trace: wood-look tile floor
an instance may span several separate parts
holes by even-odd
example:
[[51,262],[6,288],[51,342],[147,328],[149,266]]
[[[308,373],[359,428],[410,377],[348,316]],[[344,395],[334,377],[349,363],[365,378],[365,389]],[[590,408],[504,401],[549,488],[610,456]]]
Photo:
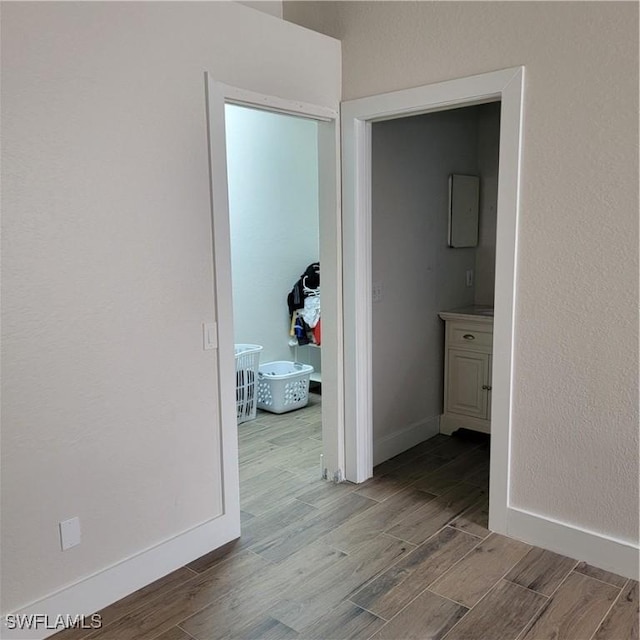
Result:
[[103,627],[99,631],[67,630],[55,636],[61,640],[215,640],[226,638],[253,640],[347,640],[638,640],[638,583],[573,560],[487,531],[488,444],[477,438],[437,436],[378,466],[372,479],[361,485],[336,485],[320,480],[321,425],[319,397],[312,394],[308,408],[279,416],[260,412],[256,420],[239,425],[241,492],[243,538],[187,565],[102,611]]

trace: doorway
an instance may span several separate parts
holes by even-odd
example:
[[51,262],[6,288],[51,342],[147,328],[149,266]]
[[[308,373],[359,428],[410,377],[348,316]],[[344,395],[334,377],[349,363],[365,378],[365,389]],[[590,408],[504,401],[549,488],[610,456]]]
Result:
[[494,353],[492,369],[490,503],[489,525],[492,531],[507,533],[512,382],[518,205],[524,78],[524,68],[519,67],[351,101],[343,104],[342,113],[343,151],[344,263],[350,278],[345,280],[345,463],[347,479],[361,483],[373,474],[372,360],[372,288],[361,283],[372,283],[371,240],[371,135],[374,122],[501,100],[501,113],[496,242],[495,312],[493,337]]
[[[226,105],[235,105],[314,120],[317,124],[317,150],[319,237],[319,254],[322,267],[322,399],[321,407],[322,469],[326,478],[335,479],[339,469],[338,460],[345,450],[338,434],[343,430],[342,302],[341,225],[339,199],[339,179],[337,153],[339,144],[338,113],[330,109],[252,92],[218,82],[206,73],[209,150],[210,150],[214,281],[216,291],[214,315],[216,321],[212,330],[215,336],[219,385],[219,417],[222,428],[221,464],[223,471],[224,514],[229,521],[229,539],[240,534],[238,438],[235,365],[231,242],[226,145]],[[320,458],[318,454],[315,467],[320,478]],[[286,314],[286,289],[283,293]]]
[[[439,433],[444,397],[445,323],[439,314],[455,309],[481,310],[489,314],[494,307],[495,239],[500,103],[495,102],[376,122],[372,126],[372,278],[375,294],[372,304],[373,461],[376,465]],[[462,176],[473,188],[473,198],[467,206],[474,214],[468,238],[458,238],[452,243],[449,237],[450,182],[452,176]],[[459,385],[459,410],[481,402],[485,410],[489,393],[470,384]],[[474,314],[469,319],[481,331],[478,340],[462,345],[463,353],[473,354],[484,349],[477,345],[491,329],[492,317]],[[484,426],[469,420],[460,424],[469,429]],[[482,385],[489,386],[484,371]]]
[[[322,299],[319,277],[319,219],[318,122],[313,119],[228,103],[225,107],[225,124],[229,212],[238,416],[238,438],[241,511],[248,516],[258,516],[295,496],[301,495],[321,479],[321,350]],[[305,322],[306,330],[298,335],[294,324]]]

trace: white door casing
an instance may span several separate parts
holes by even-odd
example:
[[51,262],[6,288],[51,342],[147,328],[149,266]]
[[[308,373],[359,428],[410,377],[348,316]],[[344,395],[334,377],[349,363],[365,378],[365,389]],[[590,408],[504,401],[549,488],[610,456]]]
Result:
[[497,214],[495,302],[491,412],[492,428],[490,484],[490,529],[505,534],[509,494],[509,464],[512,409],[514,317],[516,288],[517,238],[523,107],[524,67],[518,67],[350,101],[342,103],[343,185],[344,308],[345,450],[346,479],[360,483],[372,476],[373,470],[371,244],[371,126],[373,122],[501,100],[501,115]]
[[[225,513],[239,526],[239,494],[237,432],[235,409],[235,373],[229,211],[225,124],[225,104],[229,103],[317,120],[318,125],[319,202],[320,220],[320,259],[322,274],[322,349],[323,395],[322,412],[323,466],[329,479],[342,479],[344,466],[344,445],[342,339],[342,265],[339,148],[339,113],[329,108],[257,93],[218,82],[206,73],[211,180],[214,279],[216,290],[216,315],[219,343],[218,357],[222,435],[222,459]],[[318,473],[320,478],[320,460],[318,460]]]

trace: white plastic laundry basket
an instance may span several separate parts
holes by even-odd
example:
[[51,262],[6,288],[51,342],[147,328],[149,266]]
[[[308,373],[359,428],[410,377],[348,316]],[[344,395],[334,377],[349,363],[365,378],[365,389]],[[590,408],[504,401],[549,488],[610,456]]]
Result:
[[310,375],[314,370],[312,366],[300,363],[288,361],[275,361],[263,364],[259,367],[258,380],[258,408],[277,414],[283,413],[306,406],[308,401]]
[[258,373],[260,352],[264,347],[254,344],[235,344],[236,382],[237,424],[250,420],[255,419],[256,415],[257,387],[257,377]]

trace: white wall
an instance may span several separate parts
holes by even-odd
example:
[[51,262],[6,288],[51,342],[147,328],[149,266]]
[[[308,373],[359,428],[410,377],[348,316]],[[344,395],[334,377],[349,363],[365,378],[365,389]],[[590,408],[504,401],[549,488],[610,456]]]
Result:
[[229,105],[226,109],[226,123],[235,337],[237,343],[256,343],[262,345],[261,362],[292,359],[292,349],[288,346],[290,322],[286,295],[309,264],[319,260],[318,163],[318,127],[316,121]]
[[373,304],[373,383],[374,457],[376,463],[434,434],[442,410],[444,325],[438,316],[439,311],[470,305],[474,303],[474,288],[466,286],[465,270],[475,268],[476,248],[448,248],[448,180],[451,173],[478,175],[478,107],[450,111],[374,123],[372,134],[372,280],[382,286],[382,300]]
[[475,304],[493,306],[494,301],[497,205],[498,171],[500,133],[500,103],[494,102],[477,107],[478,119],[477,123],[478,129],[478,171],[480,182],[479,232],[475,258]]
[[[339,100],[340,43],[234,3],[24,3],[2,6],[3,221],[2,342],[2,610],[7,613],[201,524],[220,512],[215,352],[202,350],[202,321],[212,321],[214,310],[204,70],[223,82],[274,95],[336,108]],[[72,515],[81,517],[83,544],[65,553],[60,552],[57,524]]]
[[238,3],[274,16],[278,18],[282,18],[283,7],[281,0],[238,0]]
[[361,97],[521,65],[526,67],[523,152],[514,347],[515,356],[510,499],[512,506],[605,537],[638,545],[638,149],[638,7],[637,3],[439,2],[285,2],[284,17],[343,40],[343,100]]

